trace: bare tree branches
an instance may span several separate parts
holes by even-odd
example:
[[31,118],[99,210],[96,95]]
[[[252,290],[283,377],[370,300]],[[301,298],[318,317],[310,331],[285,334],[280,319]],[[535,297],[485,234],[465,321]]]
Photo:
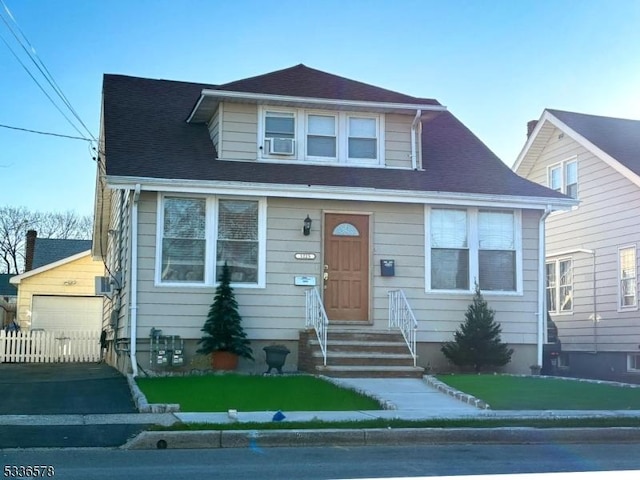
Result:
[[61,212],[34,212],[24,207],[0,206],[0,273],[19,274],[24,268],[24,251],[27,231],[32,229],[38,231],[38,237],[43,238],[91,239],[92,231],[92,217],[88,215],[82,216],[73,211]]

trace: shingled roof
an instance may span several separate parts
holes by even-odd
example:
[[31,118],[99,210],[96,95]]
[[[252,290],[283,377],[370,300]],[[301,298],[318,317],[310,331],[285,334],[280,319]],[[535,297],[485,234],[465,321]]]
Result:
[[638,175],[640,175],[640,121],[584,114],[550,109],[546,110],[553,115],[577,133]]
[[213,87],[212,89],[230,91],[315,98],[397,103],[421,103],[435,105],[441,105],[436,100],[419,98],[392,91],[318,70],[300,64],[289,68]]
[[423,171],[293,164],[282,165],[270,162],[238,162],[219,160],[205,124],[191,124],[184,122],[204,89],[223,89],[236,91],[330,98],[387,102],[417,103],[439,105],[438,101],[412,97],[298,65],[289,69],[218,86],[205,84],[146,79],[119,75],[105,75],[103,88],[104,140],[106,159],[106,175],[113,177],[117,176],[210,181],[241,182],[371,188],[378,189],[567,198],[562,195],[516,175],[450,112],[443,112],[425,122],[422,135]]
[[32,269],[35,269],[91,249],[91,240],[81,240],[36,238],[35,243]]

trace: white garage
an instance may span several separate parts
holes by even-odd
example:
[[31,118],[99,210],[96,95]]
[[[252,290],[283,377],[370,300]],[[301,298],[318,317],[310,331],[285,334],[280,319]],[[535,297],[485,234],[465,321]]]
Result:
[[96,296],[35,295],[34,295],[32,297],[31,330],[40,330],[51,331],[55,330],[76,331],[100,331],[102,327],[102,320],[103,298]]

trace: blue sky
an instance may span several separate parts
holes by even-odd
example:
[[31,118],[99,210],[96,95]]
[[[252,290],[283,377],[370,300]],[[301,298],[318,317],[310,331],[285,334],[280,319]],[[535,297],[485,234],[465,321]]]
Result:
[[[437,98],[507,164],[511,165],[525,142],[526,121],[539,117],[545,107],[610,116],[640,119],[640,0],[474,0],[388,0],[257,1],[186,0],[3,0],[41,59],[89,129],[98,136],[103,72],[208,83],[223,83],[303,63],[311,67],[419,97]],[[92,212],[96,169],[86,142],[39,135],[0,128],[0,205],[23,205],[35,210]],[[3,38],[33,72],[32,65],[3,22],[10,19],[3,9],[0,21],[0,124],[73,136],[78,135],[34,83],[3,42]]]

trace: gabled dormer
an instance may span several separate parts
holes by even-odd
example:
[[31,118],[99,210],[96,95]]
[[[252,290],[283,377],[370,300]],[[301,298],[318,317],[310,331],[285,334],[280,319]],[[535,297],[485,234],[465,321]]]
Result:
[[203,90],[188,119],[188,123],[206,123],[219,159],[266,162],[417,169],[422,169],[421,141],[422,122],[447,109],[434,100],[416,98],[298,65],[291,68]]

